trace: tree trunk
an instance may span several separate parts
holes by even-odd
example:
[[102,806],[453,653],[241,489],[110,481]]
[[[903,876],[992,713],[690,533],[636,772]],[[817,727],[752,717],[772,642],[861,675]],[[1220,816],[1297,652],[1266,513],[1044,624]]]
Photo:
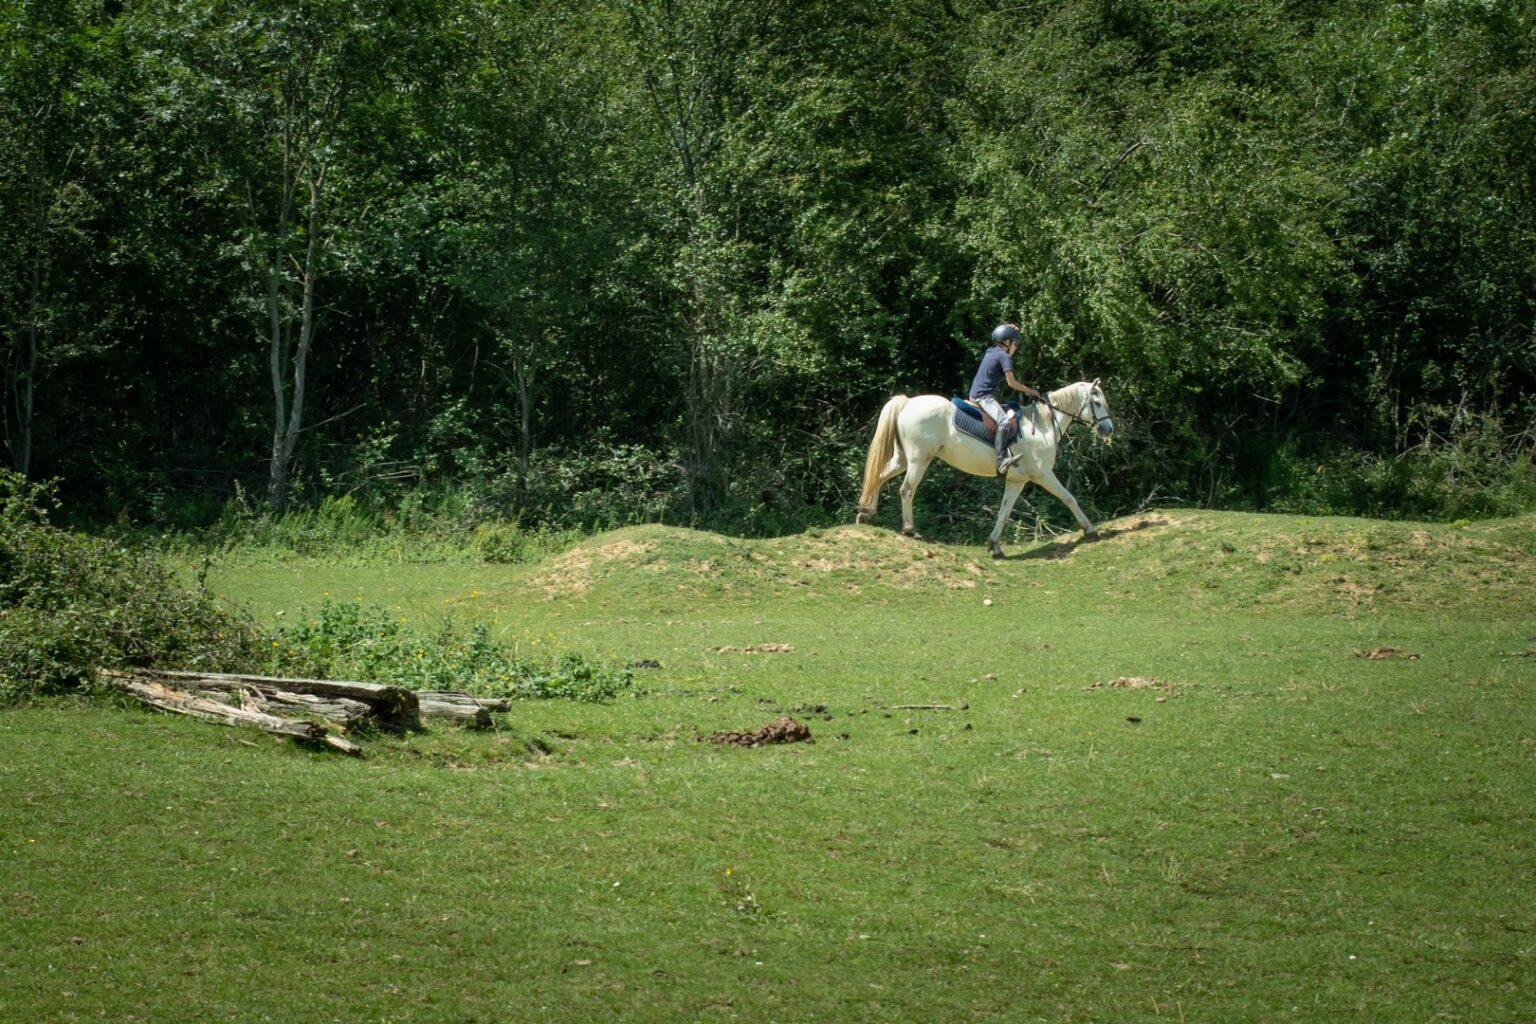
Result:
[[32,459],[35,411],[36,377],[41,343],[41,320],[46,267],[47,221],[42,197],[34,192],[31,196],[31,213],[32,231],[37,247],[33,254],[28,295],[24,353],[19,358],[25,362],[25,369],[9,382],[11,392],[8,396],[15,404],[16,429],[14,438],[7,437],[14,469],[23,476],[30,476]]
[[[284,378],[289,361],[286,341],[291,337],[292,325],[282,324],[278,283],[281,266],[274,264],[268,289],[270,329],[275,342],[269,367],[275,399],[273,447],[269,472],[268,503],[279,512],[286,507],[289,474],[302,427],[307,385],[307,360],[314,336],[314,301],[318,278],[316,256],[325,173],[324,167],[310,173],[307,182],[309,199],[305,253],[297,274],[301,301],[297,343],[291,356],[292,392],[287,396]],[[285,182],[285,197],[280,218],[279,241],[275,247],[274,258],[281,247],[280,239],[285,232],[293,186]]]
[[339,680],[323,680],[238,674],[193,672],[151,669],[134,669],[134,675],[192,689],[206,689],[228,692],[249,689],[259,692],[271,689],[330,698],[343,698],[364,703],[370,707],[372,716],[381,726],[400,729],[419,727],[419,702],[415,693],[400,687],[363,682]]
[[695,288],[693,299],[696,307],[685,329],[689,332],[689,376],[686,398],[688,430],[689,483],[691,501],[695,515],[706,516],[718,509],[725,487],[720,464],[720,448],[729,423],[732,382],[732,369],[726,356],[719,351],[707,320],[709,316],[701,288]]
[[284,244],[293,196],[293,185],[286,144],[276,226],[266,273],[266,301],[268,316],[269,374],[274,403],[272,448],[270,456],[267,498],[269,505],[281,512],[286,503],[287,467],[282,455],[284,440],[283,431],[287,418],[287,396],[284,381],[287,341],[285,320],[282,304],[282,291]]
[[513,368],[519,409],[519,454],[516,485],[516,499],[518,508],[522,509],[524,504],[533,444],[531,430],[532,372],[529,362],[521,352],[514,352]]
[[27,330],[26,368],[17,402],[17,435],[12,449],[13,467],[23,476],[30,476],[32,456],[35,403],[35,382],[40,340],[39,318],[41,302],[42,275],[40,261],[33,268]]

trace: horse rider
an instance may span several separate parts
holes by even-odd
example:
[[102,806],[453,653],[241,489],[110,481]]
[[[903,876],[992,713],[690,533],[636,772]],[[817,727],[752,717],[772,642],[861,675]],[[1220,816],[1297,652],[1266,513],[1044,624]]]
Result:
[[994,329],[991,336],[992,345],[986,350],[971,386],[968,400],[974,405],[984,410],[996,423],[997,427],[994,441],[999,475],[1003,475],[1021,456],[1008,454],[1004,444],[1006,422],[1012,411],[1004,409],[997,397],[998,389],[1004,381],[1013,389],[1037,399],[1042,397],[1038,391],[1019,382],[1014,376],[1012,358],[1021,341],[1020,329],[1016,324],[1004,323]]

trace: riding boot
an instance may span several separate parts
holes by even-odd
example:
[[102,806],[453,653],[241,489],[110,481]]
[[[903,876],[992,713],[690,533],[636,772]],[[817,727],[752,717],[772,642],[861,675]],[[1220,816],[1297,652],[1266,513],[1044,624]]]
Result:
[[1009,454],[1005,442],[1005,430],[1007,422],[1006,416],[1003,421],[998,423],[994,440],[995,453],[997,459],[998,473],[1001,477],[1013,464],[1018,461],[1019,456]]

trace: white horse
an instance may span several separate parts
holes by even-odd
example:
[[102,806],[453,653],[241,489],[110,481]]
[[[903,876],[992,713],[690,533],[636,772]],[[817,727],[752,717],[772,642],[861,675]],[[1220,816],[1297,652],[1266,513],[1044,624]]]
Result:
[[[939,395],[896,396],[883,407],[867,458],[857,520],[862,523],[876,513],[881,486],[905,470],[906,477],[901,487],[903,534],[921,539],[914,528],[913,503],[915,492],[935,456],[966,473],[982,477],[997,477],[997,459],[992,446],[957,430],[954,425],[955,408],[950,400]],[[1003,497],[988,546],[993,558],[1002,558],[1001,536],[1003,528],[1024,485],[1033,481],[1061,500],[1071,510],[1087,539],[1094,539],[1097,529],[1052,471],[1064,432],[1075,422],[1092,426],[1101,438],[1108,439],[1115,429],[1098,379],[1072,384],[1048,393],[1047,402],[1026,403],[1020,435],[1009,451],[1022,455],[1007,472]]]

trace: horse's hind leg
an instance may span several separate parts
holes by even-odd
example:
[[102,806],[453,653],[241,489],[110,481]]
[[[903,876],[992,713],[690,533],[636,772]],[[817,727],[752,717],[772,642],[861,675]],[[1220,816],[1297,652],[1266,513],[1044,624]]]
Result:
[[907,466],[899,442],[895,452],[889,462],[881,469],[871,507],[859,507],[855,521],[859,523],[865,523],[872,520],[879,501],[879,489],[902,472]]
[[924,458],[909,457],[906,468],[906,477],[901,487],[903,534],[918,539],[922,539],[915,529],[914,522],[913,500],[917,489],[932,459],[930,455]]
[[1000,559],[1004,557],[1000,541],[1004,526],[1010,516],[1017,499],[1027,483],[1027,479],[1011,477],[1007,479],[995,526],[988,540],[989,551],[994,559]]
[[1074,497],[1060,482],[1051,470],[1047,469],[1039,477],[1039,484],[1064,503],[1075,517],[1086,538],[1091,538],[1097,536],[1097,528],[1085,515]]

